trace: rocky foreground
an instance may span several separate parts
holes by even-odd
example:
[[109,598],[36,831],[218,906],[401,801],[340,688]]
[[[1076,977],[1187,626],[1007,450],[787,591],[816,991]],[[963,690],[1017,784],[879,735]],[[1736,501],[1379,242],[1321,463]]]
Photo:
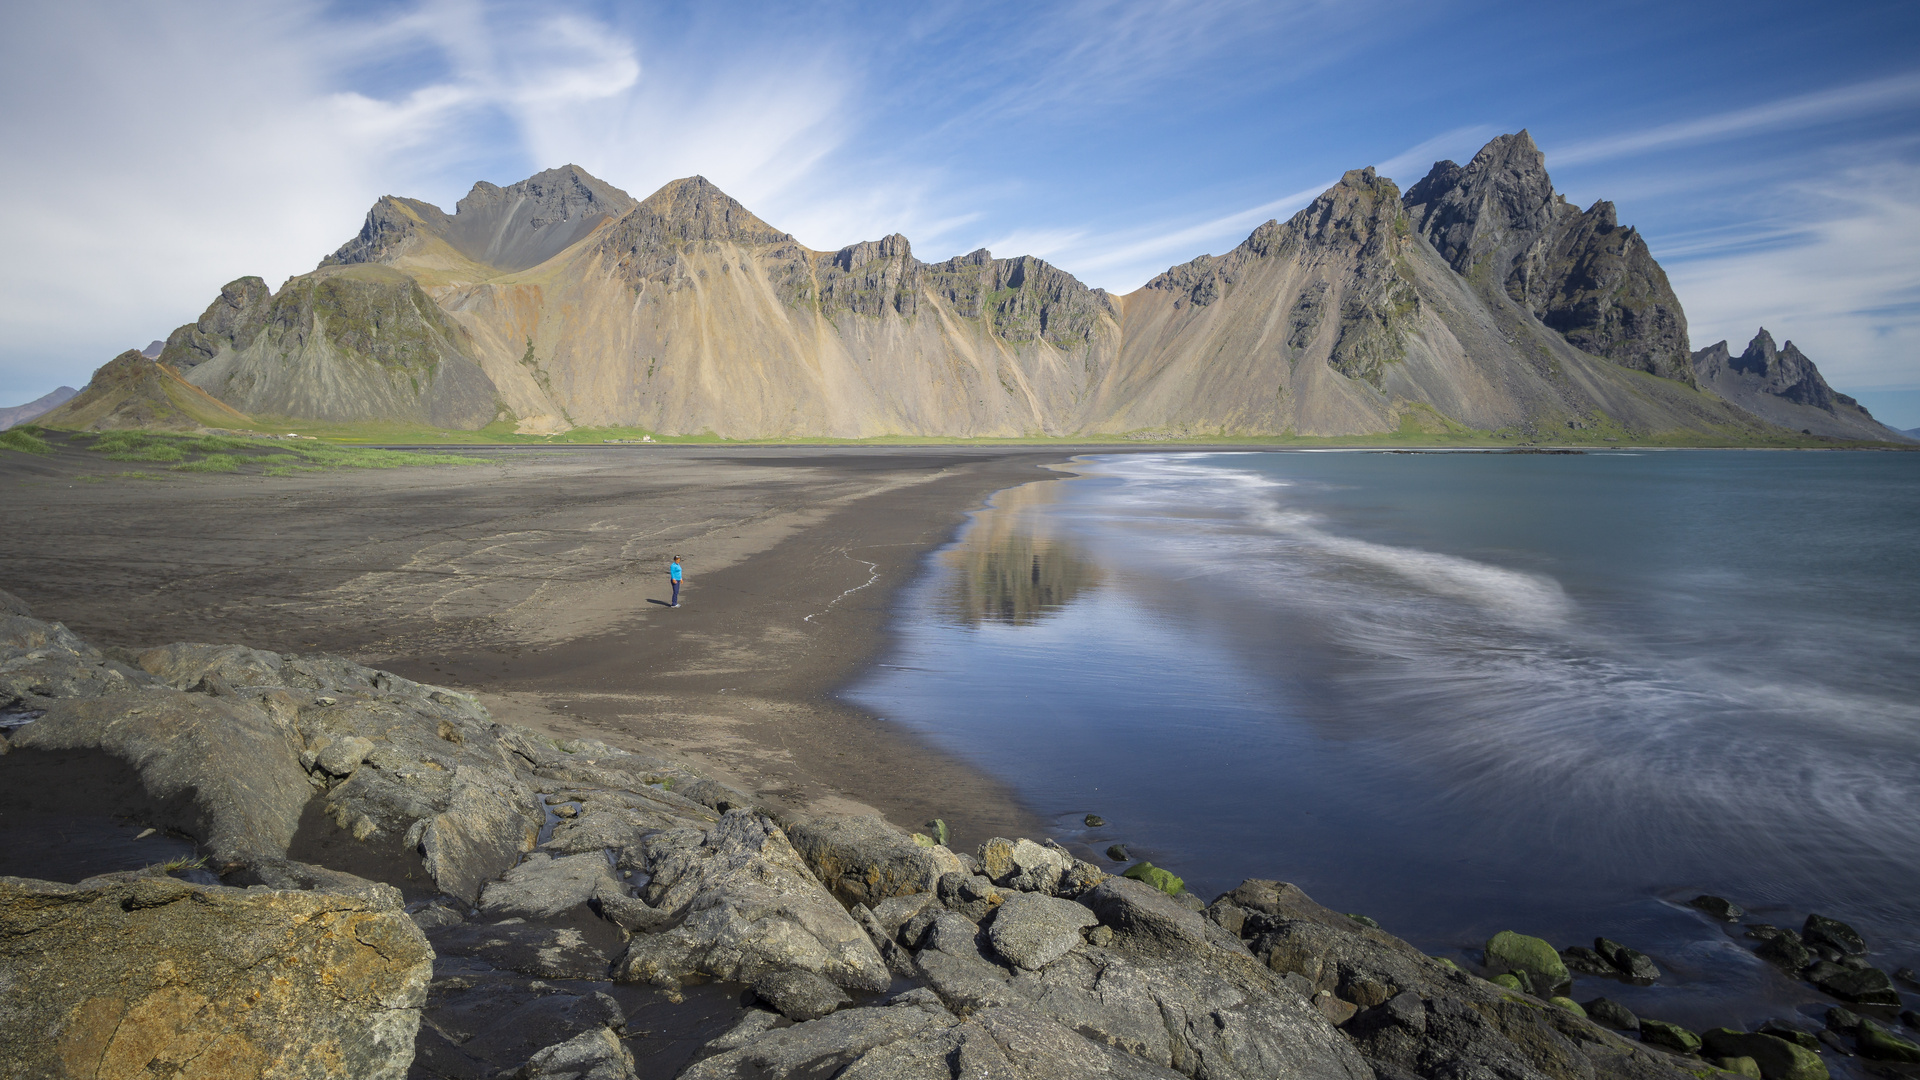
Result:
[[1517,935],[1499,951],[1500,984],[1429,957],[1383,931],[1320,906],[1287,883],[1251,880],[1210,903],[1105,872],[1048,841],[994,839],[966,855],[872,817],[793,818],[669,759],[543,736],[494,722],[473,698],[327,656],[280,655],[235,645],[173,644],[137,654],[101,651],[0,592],[0,806],[59,812],[69,825],[118,816],[193,842],[204,857],[64,882],[0,877],[0,1077],[463,1077],[912,1078],[927,1077],[1462,1078],[1679,1080],[1725,1066],[1765,1080],[1822,1080],[1825,1065],[1789,1037],[1725,1030],[1701,1057],[1625,1038],[1552,997],[1553,949]]

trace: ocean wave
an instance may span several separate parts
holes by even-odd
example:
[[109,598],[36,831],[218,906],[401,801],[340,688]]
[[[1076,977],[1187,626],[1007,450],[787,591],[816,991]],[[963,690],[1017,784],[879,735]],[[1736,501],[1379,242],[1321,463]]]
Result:
[[[1736,851],[1767,859],[1779,874],[1836,879],[1883,856],[1918,857],[1920,824],[1920,705],[1817,676],[1699,638],[1683,649],[1582,611],[1560,582],[1546,575],[1441,552],[1349,536],[1338,523],[1298,505],[1299,481],[1259,474],[1231,459],[1151,456],[1097,459],[1085,471],[1118,482],[1095,493],[1084,512],[1126,531],[1107,556],[1200,581],[1231,583],[1215,603],[1247,607],[1246,617],[1223,616],[1250,662],[1298,682],[1327,682],[1316,722],[1390,742],[1401,760],[1417,760],[1442,801],[1460,808],[1506,805],[1530,811],[1482,823],[1495,832],[1568,832],[1586,851],[1628,861],[1654,844],[1709,865]],[[1244,628],[1264,622],[1289,624],[1288,634],[1317,656],[1289,661]]]

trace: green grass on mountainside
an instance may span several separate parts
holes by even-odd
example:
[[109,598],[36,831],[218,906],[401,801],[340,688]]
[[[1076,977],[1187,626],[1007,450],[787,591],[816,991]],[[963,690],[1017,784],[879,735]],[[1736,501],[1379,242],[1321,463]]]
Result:
[[73,444],[115,461],[168,465],[169,471],[193,473],[258,473],[273,477],[348,468],[390,468],[421,465],[470,465],[487,463],[490,459],[455,454],[415,452],[339,445],[304,439],[285,440],[225,435],[186,436],[142,431],[121,430],[98,434],[76,433]]

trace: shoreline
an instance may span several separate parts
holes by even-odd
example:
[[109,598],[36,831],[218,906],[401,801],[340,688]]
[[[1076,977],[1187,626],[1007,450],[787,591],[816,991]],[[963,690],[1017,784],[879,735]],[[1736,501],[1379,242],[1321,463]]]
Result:
[[[499,720],[558,738],[583,738],[662,753],[802,816],[877,811],[908,831],[937,815],[953,828],[952,848],[968,852],[989,836],[1043,837],[1048,830],[1010,784],[843,700],[841,692],[894,645],[901,591],[991,496],[1037,480],[1062,479],[1075,454],[843,452],[806,455],[678,453],[674,472],[633,488],[631,476],[577,460],[531,460],[486,482],[458,469],[274,486],[251,476],[187,482],[166,491],[126,484],[53,500],[77,515],[33,538],[44,564],[69,560],[92,575],[77,606],[64,606],[55,583],[27,589],[43,617],[67,619],[90,638],[114,616],[148,628],[138,639],[100,630],[97,641],[124,647],[193,639],[350,654],[421,682],[475,690]],[[185,516],[177,534],[146,527],[145,545],[109,574],[83,550],[90,512],[118,495]],[[250,603],[285,612],[301,598],[309,607],[270,644],[233,620]],[[686,608],[662,609],[660,551],[690,555]],[[287,536],[286,530],[324,508],[347,517],[346,496],[360,501],[359,516],[328,535]],[[349,569],[326,564],[322,556],[351,533],[384,522]],[[500,515],[449,521],[438,498],[481,499],[504,498]],[[378,600],[400,614],[372,639],[362,618]],[[273,544],[219,548],[245,522]],[[634,513],[665,530],[638,549]],[[0,549],[15,568],[26,540],[14,536]],[[205,582],[253,583],[253,591],[201,588]],[[588,509],[568,524],[552,518],[581,505]],[[340,599],[338,610],[316,608],[314,596]],[[138,562],[153,586],[137,590]],[[171,583],[184,579],[197,589],[184,595]],[[1671,1005],[1659,1015],[1690,1021]]]
[[[941,817],[964,847],[997,835],[1042,835],[1038,820],[1004,782],[836,696],[888,650],[896,595],[994,492],[1062,475],[1042,467],[1070,460],[1081,448],[650,447],[516,452],[484,466],[356,470],[301,477],[186,476],[153,467],[79,484],[111,464],[71,445],[48,457],[0,456],[0,508],[38,526],[0,539],[10,589],[93,642],[135,650],[175,641],[242,642],[283,652],[336,652],[416,680],[475,691],[502,720],[565,737],[586,736],[681,757],[733,784],[807,813],[876,811],[910,830]],[[671,553],[688,559],[683,607],[666,610],[663,566]]]
[[[670,754],[788,809],[810,813],[878,813],[911,832],[938,817],[948,825],[957,846],[968,848],[992,836],[1040,835],[1041,822],[1004,781],[839,696],[891,650],[898,594],[915,581],[929,554],[951,542],[973,512],[1001,490],[1064,476],[1044,469],[1074,455],[994,452],[970,461],[945,463],[935,479],[855,499],[763,551],[703,575],[689,569],[680,609],[657,614],[693,624],[677,628],[632,619],[555,646],[533,660],[493,651],[386,661],[396,672],[425,682],[449,678],[477,690],[500,718],[566,737],[632,740]],[[515,681],[519,691],[495,695],[484,684],[495,679]],[[640,662],[655,670],[635,676]]]

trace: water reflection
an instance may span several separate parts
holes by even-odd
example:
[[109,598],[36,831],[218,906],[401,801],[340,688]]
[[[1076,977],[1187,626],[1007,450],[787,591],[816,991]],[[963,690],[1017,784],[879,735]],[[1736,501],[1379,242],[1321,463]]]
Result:
[[1044,481],[1001,492],[987,509],[978,513],[963,539],[941,556],[953,572],[945,604],[950,619],[970,627],[986,622],[1033,625],[1100,583],[1100,571],[1038,511],[1057,499],[1057,482]]

